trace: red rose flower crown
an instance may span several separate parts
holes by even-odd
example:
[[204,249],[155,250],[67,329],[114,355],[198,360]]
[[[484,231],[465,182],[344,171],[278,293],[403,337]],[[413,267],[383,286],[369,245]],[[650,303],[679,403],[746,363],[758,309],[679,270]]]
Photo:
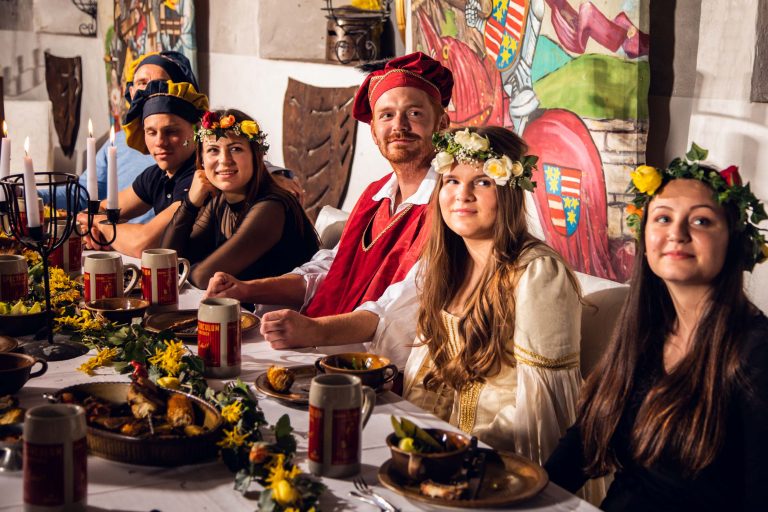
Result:
[[643,212],[656,192],[673,179],[694,179],[704,182],[713,189],[716,201],[723,206],[735,205],[739,215],[735,230],[743,235],[746,256],[745,269],[751,271],[755,265],[768,259],[768,246],[759,224],[768,218],[763,204],[750,189],[750,184],[743,184],[737,166],[731,166],[721,171],[717,171],[701,162],[708,157],[708,151],[693,143],[690,149],[683,158],[676,158],[665,168],[659,169],[646,165],[639,166],[631,174],[631,181],[626,192],[635,194],[627,209],[627,224],[639,238]]

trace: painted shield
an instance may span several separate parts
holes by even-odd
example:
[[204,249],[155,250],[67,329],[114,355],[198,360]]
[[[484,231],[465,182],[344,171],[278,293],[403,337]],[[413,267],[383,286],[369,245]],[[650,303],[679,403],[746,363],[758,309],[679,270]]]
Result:
[[579,222],[581,207],[581,170],[568,168],[543,162],[542,168],[544,175],[551,222],[556,231],[565,236],[570,236],[575,232]]
[[499,70],[504,70],[514,65],[518,59],[525,31],[529,0],[494,0],[492,11],[486,22],[484,37],[486,51],[489,57],[494,60]]

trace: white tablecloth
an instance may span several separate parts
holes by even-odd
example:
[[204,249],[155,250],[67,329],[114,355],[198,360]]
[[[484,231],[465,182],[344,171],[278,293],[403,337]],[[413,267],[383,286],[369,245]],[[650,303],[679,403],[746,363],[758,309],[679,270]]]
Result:
[[[117,463],[91,456],[88,460],[88,504],[90,510],[147,511],[154,509],[166,512],[174,511],[233,510],[256,510],[256,499],[243,496],[233,489],[233,476],[221,462],[170,468],[145,467]],[[390,415],[406,416],[426,427],[453,428],[392,393],[388,392],[379,396],[371,418],[363,432],[362,475],[367,482],[404,511],[417,510],[421,507],[380,486],[376,477],[378,469],[390,456],[384,438],[391,432]],[[18,395],[22,406],[26,408],[45,403],[41,395],[74,384],[99,380],[127,380],[126,376],[118,376],[109,368],[100,369],[97,376],[90,377],[76,370],[91,354],[70,361],[50,362],[47,373],[28,382]],[[286,366],[313,363],[318,356],[314,349],[275,351],[254,331],[243,337],[241,379],[252,384],[257,374],[274,364]],[[307,471],[306,461],[308,417],[307,408],[291,407],[266,397],[260,397],[260,404],[269,422],[274,423],[281,415],[288,413],[299,442],[298,459],[303,470]],[[520,510],[592,511],[599,510],[550,482],[540,495],[516,508]],[[319,502],[323,511],[347,510],[376,511],[374,507],[349,498],[347,493],[354,488],[351,480],[322,478],[329,489]],[[0,473],[0,510],[20,510],[23,503],[22,472]],[[196,308],[203,292],[186,285],[180,296],[180,309]],[[208,381],[214,387],[223,386],[222,381]]]

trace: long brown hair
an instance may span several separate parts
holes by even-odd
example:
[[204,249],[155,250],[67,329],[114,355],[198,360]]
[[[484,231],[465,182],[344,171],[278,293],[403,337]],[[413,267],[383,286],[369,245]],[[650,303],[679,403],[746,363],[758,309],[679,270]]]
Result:
[[[458,391],[471,382],[480,381],[499,372],[502,364],[512,365],[515,361],[507,346],[514,332],[514,289],[520,272],[518,260],[525,250],[541,242],[532,237],[527,230],[525,201],[523,189],[507,186],[497,186],[497,212],[493,235],[494,244],[491,261],[487,265],[467,306],[467,314],[460,320],[459,329],[465,344],[457,358],[451,358],[448,351],[448,333],[440,312],[447,308],[467,277],[469,255],[463,239],[448,228],[439,211],[439,193],[443,183],[440,179],[431,199],[431,207],[434,212],[430,235],[423,257],[421,281],[422,285],[417,331],[428,347],[437,368],[425,377],[424,385],[432,389],[444,382]],[[513,161],[520,160],[527,150],[527,146],[521,138],[509,130],[498,127],[468,128],[488,138],[494,151],[509,156]]]
[[[662,374],[641,404],[632,430],[630,452],[636,463],[649,468],[663,456],[673,458],[687,477],[694,476],[713,462],[723,444],[729,402],[733,388],[745,383],[741,365],[741,339],[756,310],[743,291],[744,239],[735,228],[738,216],[735,208],[726,208],[729,232],[729,239],[724,266],[713,282],[708,302],[692,335],[691,349],[671,374]],[[676,325],[676,314],[672,299],[663,280],[654,274],[647,263],[644,237],[647,214],[642,221],[630,289],[607,351],[588,379],[582,393],[577,423],[580,427],[585,451],[586,471],[590,476],[603,475],[619,466],[611,446],[611,441],[640,371],[646,371],[663,358],[663,344]]]
[[[246,185],[246,191],[243,208],[241,208],[236,218],[236,225],[239,225],[252,206],[261,198],[267,195],[277,196],[285,206],[292,205],[287,214],[292,214],[294,223],[299,232],[303,235],[306,227],[311,224],[307,217],[305,212],[293,194],[278,185],[267,170],[264,160],[264,149],[255,141],[249,141],[252,157],[253,172],[250,180]],[[230,115],[234,116],[236,124],[245,121],[255,121],[252,117],[238,109],[224,109],[212,111],[221,118]],[[198,169],[203,169],[203,140],[197,142],[196,155],[196,164]]]

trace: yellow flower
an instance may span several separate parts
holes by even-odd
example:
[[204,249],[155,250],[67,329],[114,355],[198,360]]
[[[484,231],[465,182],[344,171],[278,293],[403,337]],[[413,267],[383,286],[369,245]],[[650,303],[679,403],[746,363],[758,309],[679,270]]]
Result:
[[301,498],[300,494],[288,480],[281,480],[272,486],[272,496],[277,503],[283,506],[288,505],[297,501]]
[[228,449],[233,449],[242,446],[247,438],[249,437],[250,433],[240,434],[237,428],[233,428],[233,429],[229,431],[225,429],[223,430],[224,434],[224,438],[217,443],[217,445],[223,448]]
[[247,120],[240,123],[240,129],[241,133],[250,138],[254,137],[260,132],[260,128],[258,124],[254,121],[249,121]]
[[653,195],[657,189],[662,185],[662,175],[656,168],[645,165],[641,165],[634,170],[630,175],[634,186],[642,193]]
[[435,157],[432,162],[432,165],[437,173],[443,174],[449,170],[455,161],[453,155],[444,151],[440,151],[442,152],[437,153]]
[[41,262],[41,257],[39,253],[24,248],[22,254],[25,258],[29,267],[33,266]]
[[223,419],[229,423],[233,424],[238,422],[242,415],[242,401],[238,400],[222,408],[221,415]]
[[232,115],[227,115],[229,116],[225,116],[220,119],[219,124],[222,129],[226,129],[231,127],[234,125],[235,121],[235,117]]
[[168,376],[175,377],[181,372],[181,359],[186,353],[186,349],[182,342],[178,340],[165,341],[165,349],[155,348],[155,355],[147,359],[150,363],[159,367],[166,372]]
[[267,466],[270,472],[270,473],[266,480],[268,483],[275,484],[281,480],[292,479],[296,476],[301,473],[300,469],[296,466],[292,465],[290,470],[286,470],[284,466],[285,462],[285,454],[276,454],[272,459]]
[[511,165],[511,160],[507,157],[503,157],[510,161],[508,162],[502,159],[498,159],[494,158],[486,160],[483,167],[483,172],[488,176],[494,180],[497,185],[502,186],[506,185],[512,174],[510,169]]
[[119,353],[119,349],[115,347],[107,348],[101,350],[94,356],[81,365],[78,370],[83,372],[89,375],[93,375],[96,368],[110,364]]

